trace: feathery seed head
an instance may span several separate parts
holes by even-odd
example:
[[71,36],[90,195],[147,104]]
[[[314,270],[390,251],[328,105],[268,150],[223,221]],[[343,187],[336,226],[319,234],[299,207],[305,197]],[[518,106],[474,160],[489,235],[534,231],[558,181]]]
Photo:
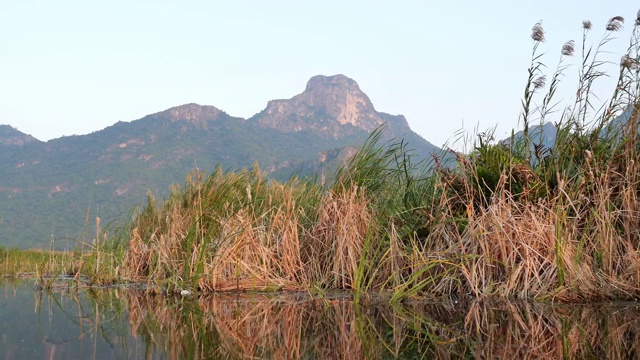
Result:
[[571,41],[567,41],[562,47],[561,53],[565,56],[573,56],[575,51],[575,44],[573,40],[569,40]]
[[533,26],[531,36],[532,39],[537,42],[544,42],[545,40],[545,33],[540,21]]
[[606,26],[606,30],[609,31],[618,31],[622,29],[624,22],[624,18],[621,16],[616,16],[612,18],[611,18],[607,24]]
[[623,56],[622,57],[620,63],[621,67],[625,68],[629,70],[637,70],[639,65],[637,60],[627,54]]
[[592,24],[591,21],[588,20],[584,20],[583,23],[583,29],[590,30],[592,28]]
[[532,82],[534,86],[534,90],[535,88],[536,90],[544,87],[546,83],[546,76],[544,75],[540,75],[542,76],[539,76]]

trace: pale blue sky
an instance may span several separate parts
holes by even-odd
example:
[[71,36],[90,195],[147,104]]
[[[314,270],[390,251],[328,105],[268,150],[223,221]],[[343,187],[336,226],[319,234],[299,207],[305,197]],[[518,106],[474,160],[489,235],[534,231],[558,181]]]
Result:
[[[640,3],[632,1],[545,0],[529,1],[290,1],[74,1],[0,0],[0,124],[9,124],[44,141],[64,135],[83,134],[102,129],[118,121],[130,121],[173,106],[192,102],[215,106],[232,115],[247,118],[263,109],[269,99],[289,98],[303,91],[307,80],[314,75],[344,74],[356,80],[379,111],[405,115],[413,129],[435,145],[443,145],[459,128],[484,130],[497,125],[496,136],[503,137],[516,125],[531,52],[530,30],[541,19],[547,35],[545,63],[555,69],[563,42],[570,39],[581,40],[582,20],[592,20],[591,40],[599,41],[609,18],[620,14],[626,18],[625,27],[607,47],[616,63],[626,49]],[[576,91],[574,77],[568,75],[559,95],[569,102]],[[614,84],[604,81],[596,88],[600,96],[608,96]],[[567,74],[577,74],[575,66]]]

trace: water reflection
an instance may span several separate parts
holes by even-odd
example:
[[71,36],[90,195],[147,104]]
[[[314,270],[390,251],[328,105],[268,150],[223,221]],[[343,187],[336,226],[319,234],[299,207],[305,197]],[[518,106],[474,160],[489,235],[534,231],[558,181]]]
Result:
[[142,358],[145,350],[136,345],[136,341],[127,330],[128,321],[122,301],[112,296],[105,296],[92,291],[79,291],[64,284],[58,286],[51,292],[34,291],[33,283],[24,281],[15,282],[0,279],[1,294],[0,299],[0,359],[63,359]]
[[104,289],[82,290],[63,284],[48,292],[34,291],[30,282],[12,283],[3,281],[0,303],[0,357],[7,359],[53,359],[102,358],[161,359],[228,358],[309,359],[428,358],[636,358],[640,356],[640,311],[637,303],[577,305],[557,305],[536,303],[452,302],[429,303],[416,301],[393,307],[380,300],[365,300],[358,306],[348,294],[334,294],[315,299],[306,294],[252,294],[240,293],[188,298],[157,296],[130,289]]

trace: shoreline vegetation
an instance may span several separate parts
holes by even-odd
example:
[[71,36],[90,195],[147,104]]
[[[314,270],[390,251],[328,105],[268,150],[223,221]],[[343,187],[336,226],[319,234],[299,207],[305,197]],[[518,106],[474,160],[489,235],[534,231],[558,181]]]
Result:
[[[539,48],[546,39],[541,23],[532,28],[533,51],[522,103],[522,136],[512,135],[508,141],[495,142],[491,133],[480,133],[470,153],[449,152],[453,165],[435,157],[432,162],[415,163],[404,142],[381,144],[381,129],[375,131],[357,154],[339,170],[331,183],[294,179],[282,184],[266,179],[256,163],[252,169],[233,173],[218,169],[206,177],[197,168],[182,187],[173,186],[170,197],[160,202],[151,194],[126,227],[111,235],[99,229],[90,250],[32,258],[38,265],[38,273],[85,275],[89,284],[145,283],[150,291],[215,293],[230,290],[267,291],[290,290],[322,293],[333,288],[354,291],[356,300],[370,293],[389,294],[391,303],[418,296],[495,297],[571,302],[639,299],[640,293],[640,171],[639,110],[640,12],[635,20],[629,47],[621,58],[616,88],[601,108],[593,108],[597,100],[592,90],[599,79],[608,75],[603,69],[608,63],[600,58],[608,43],[625,22],[620,15],[610,19],[598,44],[590,45],[591,22],[584,21],[582,42],[569,41],[562,46],[559,64],[547,81]],[[579,53],[577,98],[565,107],[554,97],[566,70],[576,70],[564,62]],[[543,141],[540,125],[555,119],[557,133],[552,147]],[[3,251],[2,268],[10,269],[19,252]],[[25,267],[21,265],[4,272],[16,274]],[[624,119],[624,124],[614,124],[613,119]]]

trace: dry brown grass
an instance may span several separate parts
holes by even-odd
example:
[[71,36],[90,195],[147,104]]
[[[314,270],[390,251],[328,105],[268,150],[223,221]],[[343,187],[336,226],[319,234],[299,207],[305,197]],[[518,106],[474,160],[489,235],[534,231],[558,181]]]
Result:
[[[612,172],[606,171],[590,184],[579,185],[560,182],[558,196],[530,201],[518,199],[508,191],[504,183],[499,185],[486,207],[479,207],[471,201],[466,204],[467,212],[463,231],[456,227],[441,225],[440,241],[434,240],[430,252],[452,249],[449,239],[457,239],[456,253],[460,255],[458,265],[451,270],[458,274],[455,278],[463,279],[463,292],[475,296],[490,296],[545,299],[550,298],[566,301],[594,300],[605,298],[634,298],[639,295],[638,270],[637,229],[638,213],[634,208],[636,202],[621,200],[620,197],[633,191],[630,187],[638,188],[638,182],[631,184],[622,176],[618,181],[623,184],[613,185],[608,177]],[[444,210],[453,217],[456,209],[449,207]],[[582,189],[587,187],[591,193],[588,199]]]
[[[513,174],[504,173],[490,194],[479,193],[471,178],[443,172],[434,186],[430,204],[413,212],[430,224],[428,237],[421,238],[415,233],[399,232],[403,219],[385,219],[386,214],[365,187],[355,184],[336,186],[320,195],[311,209],[303,198],[304,191],[294,187],[236,178],[217,180],[221,189],[201,187],[196,184],[189,204],[171,202],[163,209],[152,209],[154,227],[145,228],[141,219],[131,232],[124,265],[128,279],[148,281],[167,286],[172,291],[188,288],[205,292],[236,290],[309,290],[314,288],[395,291],[398,299],[423,293],[549,299],[572,301],[612,298],[634,298],[640,294],[640,256],[638,250],[640,218],[636,202],[640,187],[636,163],[624,152],[622,159],[603,164],[588,160],[578,176],[566,180],[558,173],[558,187],[547,197],[534,197],[534,180],[528,180],[526,192],[511,193]],[[224,199],[218,192],[228,192],[229,183],[245,190]],[[215,205],[202,206],[207,197],[214,199]],[[474,167],[461,161],[469,172]],[[244,196],[246,202],[238,201],[237,196]]]
[[357,272],[364,244],[372,223],[372,210],[369,206],[368,201],[363,190],[354,186],[339,192],[331,192],[324,198],[320,207],[317,223],[311,228],[309,241],[307,241],[304,256],[306,265],[315,270],[314,280],[331,288],[348,289],[354,289]]
[[[240,290],[308,289],[312,283],[330,287],[353,288],[362,246],[371,221],[371,211],[363,192],[354,187],[338,192],[329,192],[321,201],[315,217],[310,218],[296,193],[300,189],[274,184],[266,184],[259,180],[255,183],[245,182],[247,202],[238,206],[236,198],[228,198],[221,202],[217,193],[228,190],[221,184],[222,189],[196,187],[194,208],[171,202],[165,210],[152,209],[155,226],[145,230],[142,223],[132,229],[124,264],[129,280],[147,280],[159,283],[174,284],[173,290],[192,284],[201,292]],[[215,206],[201,207],[204,200],[202,193],[207,193],[216,200]],[[260,204],[251,196],[259,196],[260,191],[267,192]],[[245,179],[230,179],[236,185]]]

